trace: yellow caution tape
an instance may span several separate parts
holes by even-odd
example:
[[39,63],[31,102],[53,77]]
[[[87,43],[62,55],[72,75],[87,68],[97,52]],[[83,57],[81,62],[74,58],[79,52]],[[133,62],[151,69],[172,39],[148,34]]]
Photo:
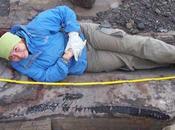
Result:
[[59,87],[64,86],[88,86],[103,85],[112,85],[116,84],[131,83],[145,82],[152,81],[159,81],[170,80],[175,79],[175,76],[168,76],[166,77],[158,77],[148,78],[129,80],[119,80],[111,81],[95,82],[40,82],[30,81],[14,80],[2,78],[0,78],[0,82],[14,83],[17,84],[39,85],[54,86],[61,86]]

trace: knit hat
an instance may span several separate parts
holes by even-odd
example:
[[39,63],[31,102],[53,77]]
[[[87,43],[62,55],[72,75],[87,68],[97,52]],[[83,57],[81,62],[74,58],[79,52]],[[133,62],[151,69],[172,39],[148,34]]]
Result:
[[5,34],[1,36],[0,41],[0,57],[2,58],[6,58],[4,59],[10,60],[8,58],[10,55],[11,50],[13,49],[15,45],[19,43],[21,40],[21,38],[16,35],[13,34],[9,32],[6,32]]

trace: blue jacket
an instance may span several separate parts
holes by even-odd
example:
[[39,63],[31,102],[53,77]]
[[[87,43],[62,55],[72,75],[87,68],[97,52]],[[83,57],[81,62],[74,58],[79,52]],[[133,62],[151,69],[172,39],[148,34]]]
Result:
[[[68,39],[68,33],[73,31],[80,32],[80,26],[76,19],[75,13],[69,8],[65,6],[58,6],[58,7],[44,11],[34,18],[31,22],[26,25],[16,25],[11,28],[11,32],[25,39],[27,47],[29,51],[29,57],[18,62],[11,62],[12,67],[21,73],[37,81],[51,82],[55,81],[59,81],[65,79],[69,74],[78,75],[83,74],[87,66],[87,61],[86,48],[83,49],[82,53],[77,62],[72,58],[69,63],[65,63],[62,58]],[[83,37],[82,33],[81,35],[82,39]]]

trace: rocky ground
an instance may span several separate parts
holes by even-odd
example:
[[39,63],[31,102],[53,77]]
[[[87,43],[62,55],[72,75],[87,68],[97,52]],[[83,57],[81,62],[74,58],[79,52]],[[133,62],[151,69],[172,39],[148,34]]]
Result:
[[100,12],[98,12],[96,17],[81,17],[84,18],[89,18],[93,20],[93,22],[101,23],[102,22],[106,21],[110,23],[113,27],[117,27],[121,28],[130,33],[134,34],[140,32],[152,32],[150,31],[157,32],[166,32],[170,30],[175,30],[175,0],[122,0],[122,4],[118,8],[114,8],[106,11]]
[[[113,0],[109,0],[108,2],[104,0],[103,1],[97,0],[94,6],[91,10],[83,10],[72,4],[67,0],[53,0],[42,2],[37,2],[33,0],[29,1],[29,0],[22,1],[16,0],[0,0],[0,28],[7,28],[16,23],[20,23],[24,24],[31,20],[35,15],[41,11],[52,7],[56,5],[61,5],[65,4],[69,6],[75,10],[79,16],[79,20],[88,20],[92,21],[96,23],[109,22],[113,28],[117,28],[115,27],[121,28],[130,33],[135,34],[141,32],[166,32],[171,30],[175,30],[175,0],[120,0],[115,1]],[[119,2],[120,6],[118,7]]]

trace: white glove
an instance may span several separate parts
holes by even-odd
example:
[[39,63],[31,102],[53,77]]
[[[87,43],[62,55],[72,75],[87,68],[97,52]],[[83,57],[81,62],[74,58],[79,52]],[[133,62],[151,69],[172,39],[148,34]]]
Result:
[[69,50],[67,49],[72,49],[75,60],[78,61],[79,56],[80,56],[83,49],[86,44],[86,40],[84,41],[81,39],[78,32],[71,32],[67,35],[69,35],[69,38],[65,51]]

